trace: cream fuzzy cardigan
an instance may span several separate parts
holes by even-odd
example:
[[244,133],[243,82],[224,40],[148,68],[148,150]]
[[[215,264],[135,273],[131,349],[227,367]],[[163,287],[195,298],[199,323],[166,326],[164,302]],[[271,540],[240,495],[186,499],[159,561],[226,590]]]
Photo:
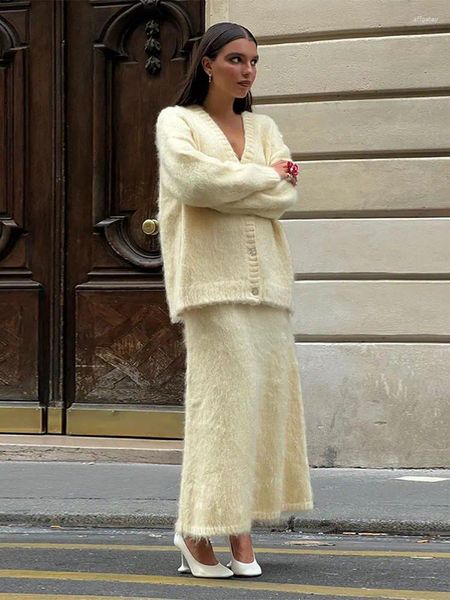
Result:
[[291,255],[283,228],[278,220],[285,211],[297,203],[298,190],[269,166],[279,159],[290,160],[291,154],[274,120],[267,115],[246,111],[242,113],[245,136],[245,147],[240,160],[220,127],[200,104],[187,106],[168,106],[158,113],[155,130],[155,140],[159,164],[159,182],[158,215],[166,294],[171,323],[181,322],[183,310],[209,304],[226,302],[270,305],[288,308],[292,314],[293,273]]

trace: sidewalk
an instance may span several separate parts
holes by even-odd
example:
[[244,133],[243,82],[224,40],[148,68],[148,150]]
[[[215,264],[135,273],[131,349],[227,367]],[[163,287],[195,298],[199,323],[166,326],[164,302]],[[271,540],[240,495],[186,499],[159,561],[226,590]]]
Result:
[[[175,521],[181,466],[171,464],[152,464],[12,461],[0,463],[0,525],[66,526],[143,527],[173,527]],[[337,533],[345,531],[419,535],[433,534],[450,535],[450,470],[436,469],[412,470],[335,468],[311,469],[315,508],[311,511],[293,514],[287,513],[276,530],[288,528],[298,531]],[[272,529],[255,522],[254,529]],[[420,477],[419,481],[400,479],[403,477]]]

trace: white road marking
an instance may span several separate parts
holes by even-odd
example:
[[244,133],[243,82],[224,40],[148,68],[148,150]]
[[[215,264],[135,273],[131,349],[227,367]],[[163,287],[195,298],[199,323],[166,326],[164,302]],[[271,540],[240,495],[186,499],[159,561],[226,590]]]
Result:
[[430,482],[428,483],[435,482],[449,480],[450,480],[450,478],[448,477],[442,477],[422,476],[405,476],[401,477],[393,478],[395,479],[413,481]]

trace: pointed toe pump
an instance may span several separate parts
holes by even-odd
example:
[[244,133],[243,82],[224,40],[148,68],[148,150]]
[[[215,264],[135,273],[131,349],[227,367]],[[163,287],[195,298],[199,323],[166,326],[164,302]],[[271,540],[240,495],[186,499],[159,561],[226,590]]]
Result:
[[231,561],[227,562],[227,567],[229,567],[236,576],[247,577],[258,576],[262,574],[262,570],[254,555],[253,557],[253,561],[249,563],[239,561],[234,557],[232,547],[230,541],[228,537],[228,545],[230,550],[231,556]]
[[228,568],[220,562],[214,565],[206,565],[196,560],[190,551],[183,538],[177,531],[174,535],[174,545],[180,549],[182,562],[177,571],[181,573],[187,573],[191,572],[193,576],[197,577],[214,578],[224,578],[233,576],[233,571]]

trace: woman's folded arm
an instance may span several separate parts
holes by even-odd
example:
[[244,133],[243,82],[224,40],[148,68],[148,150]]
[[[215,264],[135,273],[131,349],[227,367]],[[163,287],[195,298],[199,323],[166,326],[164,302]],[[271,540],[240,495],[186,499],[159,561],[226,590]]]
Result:
[[189,124],[176,111],[176,107],[168,107],[159,114],[156,124],[156,142],[162,175],[171,193],[183,203],[198,207],[206,207],[228,214],[250,214],[272,219],[277,219],[297,202],[297,190],[293,185],[279,175],[271,165],[279,160],[291,160],[290,150],[284,142],[281,132],[273,119],[268,117],[270,145],[268,165],[220,160],[203,153],[196,147]]
[[[239,201],[241,202],[240,208],[244,208],[247,204],[246,198],[254,192],[267,191],[279,185],[281,181],[279,174],[271,166],[252,163],[240,163],[231,161],[222,161],[203,153],[196,148],[189,125],[176,111],[175,107],[166,107],[157,117],[155,138],[162,177],[170,192],[183,203],[198,207],[218,209]],[[249,198],[248,208],[252,209],[257,203],[255,198]],[[261,198],[259,207],[263,209],[265,199]]]
[[[298,198],[298,188],[290,183],[285,179],[282,179],[274,186],[267,190],[257,191],[251,193],[241,200],[235,201],[216,208],[220,212],[231,214],[252,214],[271,219],[279,219],[288,209],[292,208],[297,204]],[[274,164],[277,160],[292,160],[291,153],[288,147],[285,143],[282,135],[276,123],[271,117],[266,117],[270,119],[270,152],[268,161],[270,165]]]

